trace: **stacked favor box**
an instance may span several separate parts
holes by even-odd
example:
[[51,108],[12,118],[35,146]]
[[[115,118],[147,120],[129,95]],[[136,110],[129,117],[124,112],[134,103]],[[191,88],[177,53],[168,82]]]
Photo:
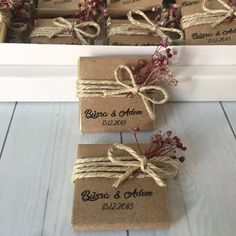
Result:
[[236,44],[236,33],[235,8],[236,6],[235,1],[231,1],[205,0],[191,0],[187,1],[181,0],[177,0],[177,2],[181,7],[182,16],[181,23],[181,27],[185,34],[185,41],[186,45],[232,45]]
[[[144,229],[167,229],[171,223],[168,206],[167,195],[167,178],[177,176],[181,164],[185,157],[176,155],[176,150],[181,151],[186,150],[179,138],[170,131],[163,133],[157,133],[152,136],[150,145],[138,143],[137,133],[141,131],[154,131],[154,124],[158,125],[158,112],[155,112],[155,105],[165,104],[170,98],[169,85],[177,86],[178,82],[168,68],[177,52],[167,45],[198,44],[208,45],[215,44],[234,44],[236,30],[234,24],[235,13],[233,2],[204,0],[200,1],[196,0],[170,2],[158,0],[109,0],[105,1],[93,0],[82,1],[40,0],[35,2],[18,0],[13,3],[0,0],[0,42],[18,42],[36,44],[56,44],[89,45],[96,44],[96,39],[103,38],[103,43],[109,45],[158,46],[154,54],[147,57],[140,55],[119,56],[115,55],[91,57],[80,56],[78,69],[77,94],[80,104],[80,129],[82,133],[122,132],[132,131],[137,143],[129,145],[118,144],[110,145],[106,144],[102,145],[79,145],[77,159],[75,163],[72,178],[75,187],[72,218],[72,228],[76,231]],[[54,48],[58,53],[63,46]],[[105,46],[102,50],[111,50]],[[188,87],[187,93],[192,92]],[[84,47],[77,47],[80,51]]]
[[17,0],[13,1],[7,0],[0,0],[0,42],[19,43],[24,43],[28,42],[29,35],[28,37],[28,35],[32,25],[33,25],[33,11],[35,8],[34,2],[30,0]]
[[110,17],[108,20],[107,32],[108,44],[111,45],[127,45],[144,46],[157,45],[164,39],[168,39],[170,44],[183,43],[183,39],[184,39],[182,30],[180,28],[180,8],[175,4],[168,4],[162,5],[162,0],[150,1],[127,1],[109,1],[107,6],[108,10],[108,14]]
[[235,2],[230,0],[191,0],[187,1],[183,0],[170,1],[154,0],[147,1],[143,0],[132,1],[122,0],[79,0],[65,1],[49,0],[51,1],[39,0],[35,1],[29,0],[18,0],[13,2],[6,0],[0,0],[0,42],[16,42],[44,44],[80,44],[84,45],[97,44],[96,39],[102,41],[102,44],[115,45],[149,46],[154,45],[158,45],[163,39],[167,39],[169,44],[188,45],[235,44],[236,36],[235,15]]

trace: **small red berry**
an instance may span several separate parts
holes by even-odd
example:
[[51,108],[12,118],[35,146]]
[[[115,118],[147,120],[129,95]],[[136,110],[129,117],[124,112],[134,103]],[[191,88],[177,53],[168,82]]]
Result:
[[140,128],[138,127],[137,126],[134,130],[134,132],[140,132]]
[[171,136],[172,135],[172,131],[167,131],[167,136]]

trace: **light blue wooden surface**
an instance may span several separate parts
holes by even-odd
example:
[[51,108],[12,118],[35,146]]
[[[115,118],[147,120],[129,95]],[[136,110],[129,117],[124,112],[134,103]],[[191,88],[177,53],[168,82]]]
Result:
[[[171,229],[164,231],[135,231],[88,233],[79,233],[71,232],[70,227],[73,187],[70,181],[71,173],[78,143],[112,143],[121,141],[120,133],[110,134],[82,135],[79,130],[78,111],[77,104],[73,103],[21,103],[13,104],[0,104],[0,149],[2,153],[0,164],[0,236],[45,236],[106,235],[159,236],[192,236],[234,236],[236,231],[236,141],[235,137],[236,125],[236,103],[170,103],[157,108],[158,114],[156,129],[170,129],[176,132],[183,140],[189,148],[186,154],[187,159],[177,180],[169,180],[168,189],[169,203],[172,222]],[[122,139],[124,143],[134,142],[132,135],[127,133],[122,133]],[[139,142],[148,142],[151,133],[141,133]]]
[[12,119],[14,113],[15,103],[4,103],[0,104],[0,159],[1,157],[5,143],[7,135],[8,135],[9,128],[11,123],[11,119]]

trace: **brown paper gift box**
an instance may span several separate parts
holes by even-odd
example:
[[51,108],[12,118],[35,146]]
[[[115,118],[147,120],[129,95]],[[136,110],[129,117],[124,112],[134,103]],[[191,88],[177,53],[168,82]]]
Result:
[[79,3],[83,3],[85,1],[83,0],[72,0],[68,1],[64,0],[38,0],[37,5],[37,14],[39,18],[45,18],[64,17],[73,17],[77,8]]
[[[32,43],[39,44],[70,44],[81,45],[81,43],[78,38],[72,36],[70,37],[56,37],[56,36],[52,38],[44,37],[34,37],[30,39],[31,44]],[[47,27],[54,26],[53,21],[53,19],[38,19],[35,24],[34,28],[39,27]],[[65,19],[72,22],[75,20],[73,19]],[[88,40],[90,43],[91,45],[92,41],[92,40]]]
[[5,23],[0,23],[0,43],[6,42],[5,41],[5,40],[7,32],[7,27]]
[[107,6],[108,14],[111,18],[112,17],[118,18],[122,16],[126,16],[129,10],[139,10],[146,11],[150,10],[154,7],[158,5],[162,5],[162,0],[134,0],[107,0]]
[[[228,45],[232,45],[236,44],[236,22],[234,19],[231,23],[227,22],[224,22],[218,25],[214,28],[209,24],[205,24],[194,26],[184,29],[185,35],[186,44],[189,45],[224,45],[224,44]],[[198,0],[186,1],[181,1],[179,0],[178,3],[182,5],[181,11],[183,16],[185,16],[197,13],[202,13],[203,11],[201,6],[202,2],[201,0],[197,1]],[[212,9],[223,9],[222,5],[218,2],[216,0],[212,1],[213,0],[208,0],[207,8]]]
[[[149,178],[137,179],[128,180],[118,188],[111,187],[115,180],[116,179],[98,178],[90,178],[86,179],[78,179],[75,183],[72,219],[72,229],[76,231],[96,231],[115,230],[138,229],[164,229],[169,227],[170,223],[168,208],[166,188],[159,188],[153,179]],[[111,145],[79,145],[78,150],[78,158],[101,157],[106,157],[108,149]],[[95,193],[107,194],[107,199],[98,199],[95,201],[83,201],[82,196],[90,194],[92,195]],[[125,206],[132,206],[131,209],[122,209],[118,208],[122,205]],[[120,199],[113,198],[118,190],[119,192]],[[137,145],[128,145],[137,151]],[[118,156],[127,155],[127,153],[120,152]],[[111,206],[111,210],[107,210],[107,206]],[[147,145],[140,145],[144,149]]]
[[[153,121],[150,117],[142,100],[139,96],[133,96],[132,98],[122,97],[86,97],[79,98],[80,104],[80,128],[83,133],[90,132],[91,133],[102,132],[109,132],[130,131],[138,127],[143,131],[149,131],[153,130]],[[79,63],[79,80],[115,80],[114,73],[118,66],[123,65],[131,66],[136,63],[138,59],[147,58],[142,56],[112,56],[110,57],[81,57]],[[121,79],[129,79],[127,73],[121,73]],[[113,115],[115,110],[115,116]]]
[[[124,45],[131,46],[129,45],[136,46],[152,46],[159,45],[160,43],[161,38],[160,37],[152,36],[151,34],[149,35],[125,35],[119,34],[121,35],[114,35],[109,37],[108,40],[108,44],[111,45],[116,45],[120,46]],[[115,25],[129,24],[129,21],[127,20],[119,20],[114,19],[110,21],[110,27],[111,27]],[[172,39],[178,39],[178,35],[175,33],[170,33],[166,32],[167,35]],[[145,23],[147,23],[144,21],[139,21]],[[109,32],[109,27],[108,30]]]

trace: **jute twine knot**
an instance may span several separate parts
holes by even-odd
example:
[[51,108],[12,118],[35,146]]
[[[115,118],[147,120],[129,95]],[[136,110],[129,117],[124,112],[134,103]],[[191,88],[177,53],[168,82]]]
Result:
[[[177,161],[169,157],[165,156],[153,157],[149,159],[146,156],[138,154],[135,150],[125,145],[121,144],[113,144],[108,150],[108,157],[93,157],[77,159],[75,163],[72,177],[72,181],[75,183],[78,179],[91,178],[113,178],[117,179],[112,186],[117,188],[128,179],[137,178],[151,178],[155,181],[158,186],[163,187],[167,186],[164,179],[170,177],[175,177],[178,173],[179,169],[179,165]],[[117,156],[117,151],[121,151],[126,152],[129,156]]]
[[[150,82],[152,73],[148,78],[144,84],[138,85],[135,80],[133,73],[130,68],[126,65],[120,65],[114,72],[115,81],[90,80],[77,80],[77,93],[78,97],[126,97],[131,94],[137,96],[141,97],[149,116],[153,120],[155,120],[155,114],[153,110],[153,106],[154,104],[158,105],[166,103],[169,99],[169,95],[166,89],[160,86],[155,85]],[[121,70],[128,73],[128,80],[123,81],[120,75]],[[159,92],[163,98],[158,99],[152,96],[152,92]]]
[[141,159],[141,168],[142,172],[145,172],[147,167],[148,161],[147,157],[143,155],[140,155]]
[[204,12],[202,13],[197,13],[189,15],[183,16],[181,20],[181,24],[183,29],[185,29],[192,26],[206,24],[210,24],[214,28],[218,25],[224,22],[228,19],[232,19],[236,17],[236,9],[232,7],[223,0],[215,0],[217,1],[222,5],[224,9],[219,9],[215,10],[207,8],[207,0],[202,0],[202,8]]
[[[50,38],[57,37],[76,37],[81,43],[85,45],[89,45],[89,43],[88,39],[93,39],[97,37],[100,33],[101,30],[99,25],[95,22],[91,21],[82,22],[82,23],[71,22],[67,20],[62,17],[58,17],[58,18],[53,19],[53,27],[36,27],[32,32],[30,36],[30,38],[37,37],[46,37]],[[92,28],[96,30],[95,31],[94,33],[89,32],[88,30]]]
[[4,23],[8,26],[10,25],[11,19],[11,14],[9,10],[4,6],[0,6],[0,24]]
[[154,26],[150,26],[150,32],[154,34],[155,33],[158,31],[158,26],[156,25],[152,25]]
[[[158,25],[158,23],[156,23],[152,22],[144,12],[140,10],[136,10],[134,11],[129,11],[127,15],[128,20],[129,24],[112,25],[111,23],[107,24],[109,25],[108,38],[115,35],[153,35],[154,37],[158,37],[162,39],[167,39],[169,43],[172,43],[173,41],[168,34],[164,32],[171,33],[177,33],[179,36],[178,40],[183,40],[184,36],[183,32],[180,29],[163,27]],[[135,14],[140,16],[146,21],[144,22],[134,19],[133,15]]]

